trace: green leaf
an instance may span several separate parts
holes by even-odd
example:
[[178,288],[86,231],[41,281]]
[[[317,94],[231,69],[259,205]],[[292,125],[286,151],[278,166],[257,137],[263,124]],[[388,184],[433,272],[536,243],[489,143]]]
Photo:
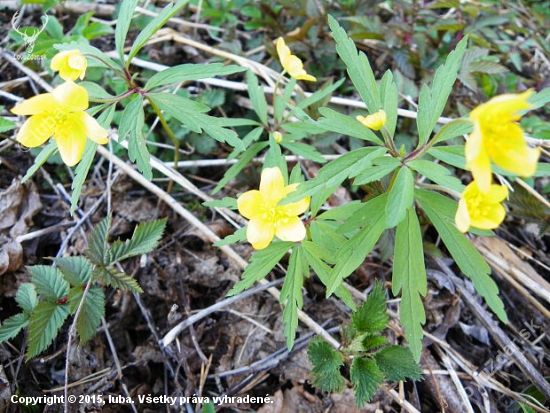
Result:
[[345,386],[345,382],[340,372],[340,368],[343,366],[344,362],[342,354],[331,347],[332,346],[320,338],[316,338],[308,345],[308,355],[313,367],[312,371],[313,381],[313,385],[328,393],[337,392],[341,392]]
[[304,109],[328,98],[329,95],[340,87],[345,81],[345,79],[341,79],[333,84],[322,88],[322,89],[318,90],[303,100],[298,103],[297,108]]
[[59,305],[55,303],[45,302],[39,302],[29,319],[28,338],[28,347],[26,355],[26,362],[46,349],[51,343],[56,336],[60,328],[69,314],[69,305],[65,304]]
[[260,87],[257,76],[251,70],[247,70],[247,80],[248,92],[252,105],[253,109],[262,123],[264,125],[268,125],[267,114],[267,103],[264,91],[262,87]]
[[291,254],[287,271],[279,300],[281,303],[285,303],[283,313],[284,330],[287,342],[287,348],[292,350],[295,340],[295,333],[298,326],[298,310],[303,307],[303,300],[302,291],[304,277],[308,275],[308,265],[306,260],[304,259],[302,247],[298,244],[293,249]]
[[375,143],[375,144],[382,145],[382,141],[378,138],[374,132],[364,126],[358,121],[346,115],[333,110],[329,108],[319,108],[319,113],[324,116],[318,119],[317,124],[324,129],[344,135]]
[[[102,289],[97,287],[91,287],[86,294],[82,308],[76,321],[76,327],[80,340],[80,346],[94,336],[101,322],[101,318],[105,315],[105,298]],[[69,301],[71,309],[71,313],[75,313],[83,298],[84,292],[81,288],[72,288],[69,297]]]
[[247,289],[256,282],[264,278],[275,266],[294,244],[291,242],[274,242],[264,249],[256,252],[250,257],[250,261],[244,272],[243,271],[242,279],[234,285],[232,289],[226,294],[229,296],[233,296]]
[[224,197],[221,199],[213,199],[210,201],[206,201],[202,203],[205,206],[215,208],[226,208],[235,210],[238,208],[237,204],[237,200],[234,198],[228,197]]
[[28,170],[21,182],[23,184],[36,173],[41,166],[48,160],[50,156],[54,154],[57,150],[57,145],[54,139],[50,139],[48,143],[40,152],[35,159],[34,163]]
[[[223,76],[232,74],[246,70],[245,68],[234,65],[224,65],[221,63],[212,63],[210,64],[183,64],[171,67],[155,74],[147,81],[144,87],[144,90],[150,90],[157,87],[169,84],[186,82],[217,76]],[[164,94],[167,95],[174,95],[170,94]]]
[[473,125],[472,122],[466,119],[456,119],[444,125],[439,131],[434,138],[434,144],[442,142],[460,136],[471,133],[473,129]]
[[355,357],[351,365],[350,374],[351,381],[354,385],[354,390],[357,406],[362,407],[365,403],[369,402],[377,390],[378,386],[383,383],[383,378],[382,373],[376,364],[376,363],[369,359],[360,357]]
[[351,322],[356,331],[360,333],[375,333],[384,330],[387,326],[389,318],[386,309],[385,291],[380,283],[376,282],[372,292],[367,297],[365,301],[352,316]]
[[124,49],[126,37],[131,24],[133,14],[137,5],[139,0],[124,0],[120,6],[119,11],[115,32],[115,43],[118,54],[121,62],[124,62]]
[[423,242],[419,221],[414,208],[410,208],[405,218],[397,226],[394,257],[394,265],[392,281],[392,291],[394,295],[402,294],[400,313],[400,320],[404,328],[414,358],[418,361],[421,356],[423,331],[422,326],[426,320],[424,308],[420,296],[425,296],[427,292],[427,279],[424,261]]
[[355,337],[352,342],[347,348],[348,350],[356,352],[365,352],[374,349],[378,348],[388,343],[388,341],[385,337],[378,334],[367,333],[363,333]]
[[274,100],[273,104],[274,110],[274,117],[277,124],[281,124],[284,123],[283,118],[284,110],[291,98],[292,94],[295,89],[297,81],[295,78],[291,78],[288,82],[284,89],[282,97],[278,94],[274,95]]
[[373,355],[374,359],[378,367],[384,374],[388,380],[395,381],[404,381],[408,378],[417,381],[422,379],[422,370],[414,359],[411,351],[407,348],[397,345],[392,345],[384,348]]
[[342,183],[348,177],[357,175],[370,166],[372,159],[376,158],[382,155],[386,152],[386,148],[379,148],[367,147],[351,151],[332,161],[321,168],[318,172],[317,177],[301,185],[281,202],[284,204],[298,201],[305,196],[311,196],[319,192],[334,188]]
[[[16,125],[15,123],[9,120],[2,117],[0,117],[0,133],[4,133],[11,130],[15,129]],[[3,106],[0,106],[0,112],[3,108]]]
[[89,282],[93,267],[89,260],[82,256],[71,256],[73,257],[56,258],[54,261],[66,280],[73,286],[78,287],[84,286]]
[[2,343],[17,336],[20,331],[24,328],[28,326],[29,322],[29,315],[22,313],[18,313],[8,318],[3,321],[0,327],[0,343]]
[[38,299],[36,290],[34,284],[30,283],[24,283],[19,286],[15,299],[19,307],[26,313],[31,313],[38,303]]
[[84,87],[88,93],[88,96],[91,101],[98,100],[110,99],[114,99],[115,97],[107,92],[104,88],[97,83],[88,81],[79,82],[79,86]]
[[395,226],[405,218],[406,213],[412,206],[414,198],[414,178],[411,171],[408,167],[404,166],[398,171],[392,186],[388,194],[388,200],[386,206],[386,228],[391,228]]
[[293,154],[298,155],[306,159],[312,160],[318,163],[325,163],[326,160],[319,151],[309,144],[302,143],[298,142],[282,142],[280,145],[292,152]]
[[371,225],[371,223],[381,219],[384,215],[383,211],[384,211],[387,200],[387,194],[383,194],[359,205],[361,207],[353,208],[352,213],[343,225],[339,228],[338,232],[343,233],[347,233],[355,230],[361,227],[365,227]]
[[368,168],[363,172],[358,175],[354,178],[354,185],[363,185],[381,179],[387,175],[401,165],[401,161],[399,159],[391,157],[380,157],[372,160],[372,166]]
[[454,217],[456,213],[457,203],[440,194],[434,192],[422,190],[416,190],[416,196],[420,204],[435,227],[444,243],[458,266],[465,275],[470,278],[477,292],[482,295],[489,306],[502,322],[506,323],[508,319],[504,309],[504,305],[498,294],[498,287],[488,274],[490,273],[490,268],[482,256],[468,240],[456,227],[454,223]]
[[92,278],[96,279],[100,277],[106,284],[111,286],[116,289],[125,290],[133,292],[142,293],[143,291],[137,282],[134,278],[124,273],[112,268],[108,267],[96,267],[92,274]]
[[467,35],[457,45],[454,51],[449,54],[444,65],[440,66],[437,70],[431,88],[424,84],[419,95],[417,123],[419,138],[418,148],[426,143],[445,107],[457,77],[458,71],[467,46]]
[[166,226],[166,219],[160,219],[139,224],[135,229],[131,238],[123,243],[119,240],[113,243],[109,252],[109,256],[108,261],[110,265],[128,258],[151,252],[157,246]]
[[112,216],[109,215],[101,221],[93,230],[88,239],[88,244],[89,248],[86,252],[87,258],[93,263],[99,266],[107,265],[107,256],[109,247],[107,243]]
[[63,298],[67,297],[69,290],[69,285],[65,280],[61,272],[56,268],[50,266],[40,265],[32,266],[27,268],[32,277],[31,280],[36,288],[36,293],[44,297],[46,300],[54,302]]
[[452,166],[462,169],[466,169],[466,161],[464,153],[464,145],[450,145],[448,146],[439,146],[431,148],[428,153],[434,157]]
[[349,38],[346,32],[330,14],[328,18],[329,25],[333,33],[334,40],[336,41],[336,49],[338,54],[346,66],[349,77],[365,103],[368,109],[369,113],[375,113],[382,107],[377,84],[371,67],[367,58],[363,52],[358,52],[353,40]]
[[387,70],[381,80],[379,87],[380,93],[382,100],[382,107],[386,113],[386,123],[385,128],[389,131],[390,136],[394,136],[397,120],[398,98],[398,90],[391,71]]
[[139,96],[130,101],[123,112],[120,120],[119,135],[121,140],[128,139],[128,154],[131,161],[136,163],[139,169],[148,180],[152,180],[152,168],[150,162],[150,156],[146,145],[146,141],[142,131],[144,124],[143,98]]
[[451,175],[451,171],[441,165],[431,161],[419,159],[408,162],[409,167],[415,170],[437,184],[443,187],[449,188],[461,193],[464,189],[464,186],[459,179]]
[[[132,59],[147,42],[151,37],[157,31],[184,6],[190,1],[188,0],[180,0],[176,3],[168,3],[159,14],[150,21],[145,28],[142,29],[137,37],[133,42],[128,58],[127,67],[128,67]],[[119,14],[119,23],[121,17],[122,11]],[[124,6],[124,3],[121,7],[121,10]],[[118,31],[118,23],[117,25],[117,33]],[[118,49],[118,43],[117,41],[117,51]]]
[[213,244],[215,247],[219,247],[232,244],[234,243],[241,242],[246,240],[246,227],[242,227],[236,231],[232,234]]

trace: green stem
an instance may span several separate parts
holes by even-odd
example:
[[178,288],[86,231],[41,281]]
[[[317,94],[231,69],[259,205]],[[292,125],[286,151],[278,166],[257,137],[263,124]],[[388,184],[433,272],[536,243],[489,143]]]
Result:
[[393,157],[399,157],[399,153],[396,147],[392,137],[389,132],[387,128],[385,126],[380,130],[383,136],[385,145],[390,151]]
[[126,80],[126,77],[123,72],[112,66],[107,62],[101,58],[96,55],[85,53],[82,55],[86,57],[86,56],[91,57],[100,61],[106,66],[112,70],[120,77],[125,80]]
[[441,186],[433,184],[416,183],[416,185],[420,188],[429,189],[435,191],[443,192],[448,194],[457,199],[461,199],[461,194],[454,190]]

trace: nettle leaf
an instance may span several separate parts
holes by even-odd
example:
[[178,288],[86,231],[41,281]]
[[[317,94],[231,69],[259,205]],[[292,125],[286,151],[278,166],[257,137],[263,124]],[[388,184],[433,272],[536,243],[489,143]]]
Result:
[[247,80],[248,92],[252,105],[253,109],[263,125],[268,125],[268,121],[267,114],[268,114],[266,97],[263,88],[259,84],[257,76],[249,69],[247,72]]
[[121,62],[124,62],[124,48],[126,36],[130,27],[134,11],[137,5],[139,0],[124,0],[120,6],[119,11],[115,32],[115,43],[118,54]]
[[108,261],[110,265],[128,258],[151,252],[158,244],[166,226],[166,218],[142,223],[135,228],[132,237],[123,243],[122,241],[118,240],[112,244],[108,254]]
[[505,323],[508,321],[503,302],[498,295],[499,292],[498,287],[489,275],[490,268],[482,256],[463,234],[457,229],[454,223],[454,217],[456,213],[457,206],[455,202],[440,194],[434,192],[423,190],[416,190],[417,199],[430,220],[432,222],[459,268],[472,282],[476,290],[485,300],[494,313],[498,316],[501,321]]
[[25,313],[18,313],[4,320],[3,321],[0,327],[0,343],[2,343],[17,336],[22,329],[28,326],[29,322],[29,315]]
[[382,145],[382,141],[378,138],[376,134],[356,120],[346,115],[329,108],[319,108],[319,113],[324,116],[318,119],[317,124],[321,127],[327,130],[344,135],[375,143],[375,144]]
[[351,151],[327,164],[320,169],[317,176],[313,179],[300,185],[297,189],[286,197],[282,202],[283,204],[300,201],[304,196],[311,196],[319,192],[334,188],[342,183],[348,177],[357,175],[362,172],[371,165],[372,159],[379,157],[386,152],[386,148],[379,148],[367,147]]
[[437,70],[431,88],[426,85],[422,87],[419,97],[418,108],[417,125],[419,137],[418,148],[426,143],[444,109],[457,77],[458,71],[467,46],[467,35],[457,45],[454,51],[449,54],[444,65],[440,66]]
[[35,174],[41,166],[57,151],[57,145],[55,140],[51,139],[48,143],[40,152],[35,159],[34,164],[30,167],[21,181],[22,185],[24,183]]
[[398,171],[392,186],[388,194],[388,199],[385,210],[386,212],[386,228],[391,228],[395,226],[405,218],[406,213],[412,206],[414,198],[414,178],[412,172],[407,166],[404,166]]
[[86,252],[87,258],[93,263],[99,266],[107,265],[107,258],[109,246],[107,242],[109,229],[111,225],[111,220],[112,216],[110,214],[97,225],[89,236],[88,241],[89,248]]
[[283,313],[283,320],[285,327],[284,329],[287,342],[287,347],[289,350],[293,348],[295,337],[295,333],[298,326],[298,310],[303,307],[303,301],[302,290],[304,279],[309,273],[308,271],[309,267],[303,255],[303,251],[301,245],[296,245],[293,249],[289,261],[287,272],[281,292],[279,300],[281,303],[285,303]]
[[377,112],[382,106],[375,77],[369,62],[365,54],[358,51],[353,40],[349,38],[346,32],[330,14],[328,18],[329,25],[333,33],[334,40],[336,41],[336,49],[338,54],[346,66],[349,77],[364,101],[370,113]]
[[15,297],[15,299],[19,307],[26,313],[31,313],[38,303],[38,299],[36,289],[34,284],[30,283],[24,283],[20,285],[20,286]]
[[155,74],[147,81],[144,87],[145,90],[150,90],[157,87],[169,84],[187,82],[217,76],[222,76],[229,75],[246,70],[246,68],[234,65],[225,65],[221,63],[212,63],[210,64],[183,64],[171,67]]
[[464,189],[464,186],[459,179],[451,175],[451,171],[442,165],[430,161],[418,159],[408,162],[409,166],[435,183],[444,187],[449,188],[461,193]]
[[358,333],[375,333],[384,330],[387,326],[388,320],[389,318],[386,309],[385,291],[380,283],[376,282],[372,292],[367,297],[365,301],[352,316],[351,321],[353,326]]
[[76,322],[76,327],[80,340],[80,345],[83,344],[95,335],[98,328],[105,313],[105,297],[101,288],[95,287],[91,287],[84,298],[84,290],[81,288],[72,288],[69,295],[69,302],[72,314],[75,313],[82,299],[85,299]]
[[81,287],[85,285],[89,282],[93,267],[89,260],[82,256],[71,256],[73,257],[56,258],[54,261],[66,280],[72,285],[77,287]]
[[405,381],[406,379],[410,379],[418,381],[422,379],[422,370],[414,359],[411,351],[407,348],[397,345],[391,345],[382,349],[373,355],[375,361],[380,370],[382,371],[388,380],[395,381]]
[[354,390],[357,406],[361,407],[366,403],[370,401],[377,390],[378,386],[383,383],[383,377],[382,373],[376,364],[376,363],[369,359],[360,357],[355,357],[351,365],[350,374],[351,381],[354,385]]
[[418,361],[421,356],[423,331],[422,326],[426,320],[424,308],[420,296],[425,296],[427,292],[427,279],[424,261],[423,242],[419,221],[414,208],[410,208],[405,218],[397,226],[394,257],[394,267],[392,281],[392,291],[394,295],[402,294],[400,313],[400,321],[405,329],[406,337],[414,357]]
[[128,139],[128,154],[131,161],[136,163],[139,169],[148,180],[152,180],[152,168],[150,162],[150,155],[148,151],[145,138],[142,131],[144,121],[143,97],[139,96],[129,102],[123,112],[120,120],[119,135],[121,140]]
[[32,276],[31,281],[35,285],[37,294],[43,296],[46,300],[54,302],[63,298],[67,297],[69,290],[69,284],[65,280],[61,272],[56,268],[49,266],[38,265],[34,266],[28,267],[29,272]]
[[232,289],[227,294],[229,297],[235,295],[247,289],[256,282],[264,278],[275,266],[294,244],[291,242],[274,242],[264,249],[256,252],[250,257],[250,261],[242,275],[242,279],[234,285]]
[[340,368],[343,366],[344,362],[342,354],[331,347],[331,345],[319,338],[312,340],[308,347],[308,355],[313,367],[312,371],[313,381],[313,385],[327,392],[341,392],[345,386],[345,382],[340,372]]
[[43,301],[38,303],[30,317],[28,331],[28,347],[26,357],[27,361],[43,351],[50,345],[69,314],[69,304],[59,304]]
[[96,267],[92,274],[93,279],[101,278],[106,284],[111,286],[116,289],[127,290],[133,292],[142,293],[143,291],[137,282],[134,278],[124,273],[109,267]]
[[385,337],[378,334],[367,333],[363,333],[355,337],[352,342],[348,347],[349,350],[357,352],[364,352],[378,348],[388,343],[388,341]]

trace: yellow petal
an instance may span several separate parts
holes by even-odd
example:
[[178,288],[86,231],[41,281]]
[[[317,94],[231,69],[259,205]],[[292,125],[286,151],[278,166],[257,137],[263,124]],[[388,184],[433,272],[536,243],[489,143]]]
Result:
[[508,194],[508,188],[503,185],[491,185],[491,186],[488,192],[484,194],[484,198],[487,203],[492,203],[497,204],[503,201],[507,198]]
[[284,241],[298,242],[304,239],[306,235],[306,231],[305,227],[303,223],[297,216],[294,216],[286,219],[282,222],[277,224],[275,235],[280,239]]
[[56,124],[55,117],[48,115],[34,115],[27,120],[22,126],[17,135],[16,140],[26,147],[32,148],[40,146],[52,136]]
[[459,202],[457,211],[455,217],[455,223],[458,229],[463,233],[467,232],[470,226],[470,218],[466,202],[462,197]]
[[296,216],[301,214],[305,212],[309,206],[310,201],[310,197],[306,197],[301,200],[297,202],[284,205],[279,207],[281,211],[284,211],[285,216]]
[[526,177],[533,175],[536,169],[540,151],[537,149],[529,148],[526,143],[523,135],[523,131],[519,125],[511,123],[509,126],[509,134],[500,142],[491,146],[490,156],[494,163],[500,167],[508,171],[521,176]]
[[260,213],[264,203],[264,199],[260,191],[256,190],[252,190],[246,192],[239,196],[237,202],[239,213],[248,219],[252,218],[256,215]]
[[271,168],[266,168],[262,171],[261,176],[260,186],[259,190],[266,201],[274,206],[285,196],[284,187],[284,179],[281,170],[276,167]]
[[61,51],[55,55],[52,59],[50,63],[50,68],[54,71],[59,71],[62,67],[66,58],[67,58],[70,52],[71,51]]
[[471,218],[471,226],[479,229],[486,230],[494,229],[498,227],[503,221],[505,217],[506,212],[504,207],[500,204],[495,204],[487,208],[487,215],[476,215]]
[[89,105],[88,94],[85,88],[74,83],[70,81],[68,81],[58,86],[52,91],[52,95],[57,99],[60,104],[64,105],[72,111],[79,111],[86,110]]
[[365,117],[357,116],[356,119],[366,127],[373,130],[377,131],[381,129],[386,124],[387,118],[386,112],[382,109],[377,112],[372,114]]
[[103,145],[108,142],[108,134],[106,130],[97,122],[97,120],[85,112],[79,112],[74,114],[82,117],[82,121],[83,121],[87,130],[87,137],[93,141],[99,144]]
[[510,120],[516,118],[518,111],[531,108],[533,106],[526,100],[531,96],[533,92],[532,90],[528,90],[519,94],[505,94],[494,97],[487,102],[477,107],[471,112],[470,117],[473,120],[478,120],[482,121],[484,118],[497,117],[505,117]]
[[45,93],[30,98],[18,104],[11,109],[11,112],[17,115],[33,115],[51,111],[55,110],[61,107],[59,103],[51,93]]
[[278,37],[276,45],[277,51],[281,64],[285,70],[287,70],[286,66],[287,66],[288,59],[291,55],[291,52],[288,46],[287,47],[284,40],[282,37]]
[[489,190],[492,180],[492,173],[490,159],[483,146],[482,136],[478,127],[474,124],[474,132],[470,135],[468,140],[465,145],[466,167],[470,169],[475,180],[481,191],[485,192]]
[[51,69],[59,72],[60,77],[66,81],[74,81],[79,78],[83,80],[87,66],[86,58],[77,50],[71,50],[69,51],[62,51],[55,55],[50,64]]
[[266,248],[270,244],[273,239],[275,232],[274,228],[271,222],[265,221],[260,217],[253,217],[249,222],[247,229],[247,239],[252,245],[254,249],[260,250]]
[[63,161],[69,166],[74,166],[81,160],[86,144],[86,138],[87,128],[79,113],[68,114],[64,123],[56,129],[54,137],[57,143],[58,148]]

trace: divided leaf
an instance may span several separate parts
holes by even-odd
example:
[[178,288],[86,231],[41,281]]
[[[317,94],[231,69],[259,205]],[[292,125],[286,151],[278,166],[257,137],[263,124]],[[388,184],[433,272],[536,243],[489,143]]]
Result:
[[152,168],[150,162],[150,157],[142,130],[145,120],[143,105],[143,98],[140,95],[129,102],[123,112],[120,120],[119,135],[121,140],[128,139],[128,154],[131,161],[136,163],[139,169],[148,180],[152,180]]
[[107,242],[109,229],[111,225],[111,215],[109,215],[97,225],[89,236],[88,241],[89,248],[86,252],[86,255],[91,262],[99,266],[107,265],[108,244]]
[[[94,336],[101,322],[101,317],[103,317],[105,312],[105,297],[101,288],[95,287],[91,287],[86,294],[82,308],[76,321],[76,326],[80,341],[80,346]],[[85,292],[81,289],[73,288],[69,297],[69,301],[71,309],[71,313],[75,313]]]
[[171,67],[155,74],[149,78],[144,87],[145,90],[150,90],[157,87],[169,84],[185,82],[217,76],[221,76],[233,74],[247,69],[234,65],[224,65],[221,63],[212,63],[210,64],[182,64]]
[[72,285],[78,287],[82,287],[89,281],[92,271],[92,264],[84,256],[71,256],[73,257],[56,258],[54,261],[66,280]]
[[135,229],[131,238],[123,243],[122,241],[118,240],[113,243],[109,252],[109,256],[108,261],[110,265],[128,258],[151,252],[157,245],[164,231],[166,224],[166,219],[160,219],[139,224]]
[[26,357],[27,361],[40,353],[46,349],[57,335],[58,330],[63,324],[69,313],[69,305],[65,304],[60,305],[59,304],[43,301],[38,303],[30,317],[28,332],[28,347]]
[[28,267],[31,277],[32,275],[31,282],[35,285],[37,294],[42,296],[48,301],[53,302],[67,297],[69,290],[69,284],[65,280],[61,272],[56,268],[50,266],[40,265]]
[[93,270],[93,278],[96,279],[99,277],[108,285],[112,286],[113,288],[122,290],[126,290],[138,293],[142,293],[143,291],[135,279],[128,275],[122,272],[116,270],[112,268],[98,267]]
[[406,213],[412,206],[414,198],[414,178],[410,169],[406,166],[402,166],[400,170],[398,171],[392,186],[388,194],[388,200],[385,208],[386,214],[386,228],[391,228],[395,226],[405,218]]
[[308,265],[304,258],[301,246],[298,245],[294,247],[290,257],[289,263],[283,286],[281,290],[279,301],[282,303],[287,302],[284,306],[283,314],[284,330],[287,342],[287,347],[289,350],[293,348],[295,337],[295,333],[298,326],[298,310],[302,308],[303,304],[303,298],[301,289],[303,285],[304,277],[308,275]]

